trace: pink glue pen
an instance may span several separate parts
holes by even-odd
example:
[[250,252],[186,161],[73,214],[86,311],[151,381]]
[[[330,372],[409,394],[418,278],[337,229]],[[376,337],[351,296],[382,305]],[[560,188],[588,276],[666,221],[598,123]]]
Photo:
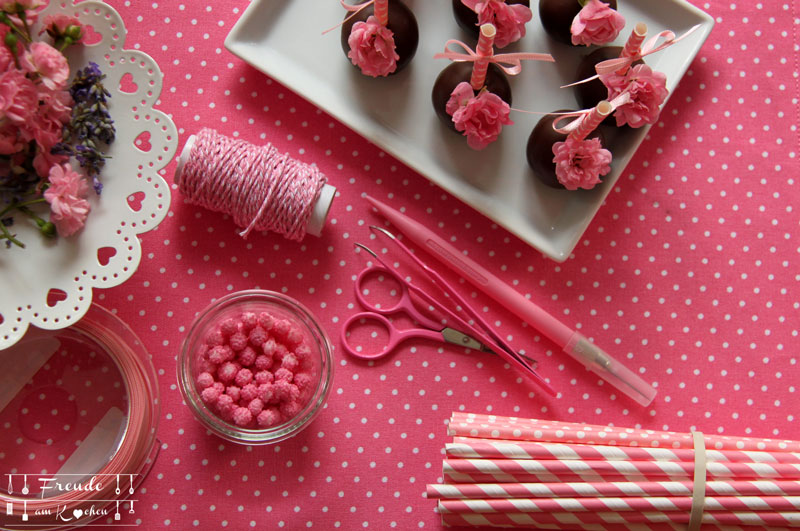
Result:
[[446,241],[418,222],[370,196],[365,197],[376,210],[396,227],[412,242],[467,279],[478,288],[538,330],[587,368],[641,405],[648,406],[656,396],[656,390],[634,373],[578,332],[569,327],[512,288],[497,277],[456,249]]

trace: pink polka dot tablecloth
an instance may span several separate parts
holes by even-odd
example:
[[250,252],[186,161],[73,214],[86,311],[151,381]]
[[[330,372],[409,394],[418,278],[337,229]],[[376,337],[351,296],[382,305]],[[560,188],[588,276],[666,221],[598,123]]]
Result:
[[[230,218],[186,204],[175,186],[168,218],[156,229],[142,235],[143,259],[135,275],[121,287],[95,291],[95,300],[128,322],[153,356],[162,398],[158,435],[161,449],[152,470],[138,488],[136,511],[122,522],[148,529],[440,529],[434,501],[425,498],[425,484],[440,481],[447,420],[452,410],[684,432],[694,429],[713,434],[800,439],[796,408],[800,352],[800,166],[798,162],[800,5],[793,0],[737,2],[691,0],[715,19],[716,26],[573,253],[563,264],[554,262],[297,95],[227,52],[222,42],[249,3],[245,0],[108,0],[127,22],[127,47],[150,53],[164,72],[164,89],[157,107],[171,115],[183,140],[204,127],[257,143],[269,141],[292,156],[318,165],[338,191],[322,235],[294,243],[276,234],[254,234],[244,241]],[[346,356],[339,343],[340,326],[358,307],[352,281],[366,264],[365,254],[353,252],[356,241],[395,253],[395,248],[371,235],[369,225],[383,222],[362,198],[365,193],[404,210],[532,300],[624,362],[659,390],[653,404],[642,409],[565,355],[539,332],[464,282],[461,290],[510,343],[538,360],[540,370],[559,393],[554,398],[525,383],[501,359],[421,340],[407,343],[395,355],[369,363]],[[206,432],[183,402],[176,380],[176,356],[190,324],[200,309],[227,293],[254,287],[282,292],[305,304],[318,318],[334,343],[335,378],[325,409],[304,432],[279,444],[259,447],[237,446]],[[172,183],[174,161],[162,172]]]

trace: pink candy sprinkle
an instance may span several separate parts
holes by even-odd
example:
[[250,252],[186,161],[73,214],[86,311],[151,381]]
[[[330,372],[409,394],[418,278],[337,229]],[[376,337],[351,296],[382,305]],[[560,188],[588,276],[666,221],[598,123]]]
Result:
[[240,400],[248,403],[259,396],[258,388],[255,384],[251,383],[242,387],[240,395]]
[[257,321],[259,326],[263,327],[266,331],[270,331],[273,327],[275,322],[275,320],[270,313],[265,312],[261,312],[258,316]]
[[285,319],[280,319],[275,322],[274,326],[272,331],[275,336],[282,341],[287,339],[289,333],[292,328],[292,323]]
[[238,322],[233,318],[229,318],[224,321],[220,326],[220,330],[224,336],[230,336],[238,331]]
[[253,374],[249,369],[243,368],[236,375],[234,380],[237,385],[241,387],[250,383],[253,379]]
[[255,350],[249,346],[248,346],[239,353],[238,360],[243,366],[247,367],[252,366],[258,356]]
[[253,419],[253,416],[250,410],[246,407],[237,407],[233,414],[233,420],[236,425],[241,427],[245,427],[251,423]]
[[274,384],[270,384],[274,387],[274,394],[278,401],[284,401],[290,398],[290,387],[292,384],[285,380],[277,379]]
[[286,356],[289,352],[286,347],[282,344],[278,344],[278,345],[274,354],[274,358],[280,361]]
[[286,338],[287,342],[290,346],[295,347],[299,345],[303,340],[303,333],[301,329],[297,327],[293,326],[290,330]]
[[203,372],[198,375],[196,382],[199,388],[204,389],[213,386],[214,381],[213,375],[208,372]]
[[302,344],[295,349],[294,354],[301,363],[302,363],[310,359],[311,355],[311,349],[306,344]]
[[267,341],[268,337],[266,330],[259,326],[257,326],[251,330],[249,334],[249,344],[255,347],[260,347]]
[[216,404],[219,411],[223,412],[227,409],[234,407],[234,403],[233,398],[226,394],[221,394],[218,398]]
[[210,346],[215,346],[224,344],[225,340],[224,336],[222,334],[219,330],[215,330],[208,333],[205,340],[206,344]]
[[299,362],[296,356],[290,353],[285,356],[282,361],[281,366],[282,368],[292,372],[296,372],[299,366]]
[[273,426],[277,424],[280,420],[280,412],[275,408],[269,408],[262,411],[257,417],[257,422],[259,426],[265,428]]
[[257,315],[252,312],[244,312],[241,317],[241,322],[243,326],[243,331],[248,332],[257,326]]
[[228,386],[226,389],[225,394],[231,397],[234,403],[238,403],[240,399],[241,393],[241,389],[236,386]]
[[237,352],[242,351],[247,345],[247,337],[244,333],[238,332],[229,337],[229,344],[232,349]]
[[262,355],[257,356],[254,365],[257,371],[263,371],[267,370],[273,366],[273,360],[272,356]]
[[271,337],[262,345],[262,349],[265,355],[271,357],[276,353],[277,349],[277,344]]
[[293,383],[301,390],[305,389],[314,381],[310,373],[304,372],[294,374]]
[[226,362],[218,369],[217,374],[219,380],[224,383],[228,383],[233,381],[238,371],[237,366],[232,362]]
[[277,381],[282,381],[291,382],[293,378],[293,374],[289,369],[281,368],[274,372],[274,379],[277,383]]
[[260,414],[264,407],[263,402],[259,398],[255,398],[249,402],[247,407],[251,413],[253,417],[257,417]]
[[223,383],[218,381],[213,384],[213,386],[216,390],[217,388],[218,393],[222,394],[225,390],[225,387]]
[[215,364],[220,365],[226,362],[231,360],[232,351],[229,347],[221,345],[213,347],[209,352],[208,356],[210,361]]
[[276,398],[276,392],[274,384],[263,384],[258,387],[259,397],[265,405],[273,402]]
[[260,371],[255,374],[254,379],[256,384],[260,385],[269,383],[273,383],[274,377],[272,373],[266,370]]
[[302,406],[299,401],[295,400],[290,401],[282,403],[279,408],[283,416],[288,419],[292,418],[298,414],[302,410]]
[[220,396],[219,390],[212,386],[204,389],[201,393],[201,398],[203,402],[211,406],[217,403],[217,401]]

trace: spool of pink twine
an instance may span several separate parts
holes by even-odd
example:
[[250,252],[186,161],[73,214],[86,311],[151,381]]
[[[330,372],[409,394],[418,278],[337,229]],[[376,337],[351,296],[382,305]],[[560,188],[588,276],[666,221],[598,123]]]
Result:
[[245,239],[252,230],[276,232],[291,240],[301,241],[307,231],[319,236],[336,189],[326,183],[327,179],[315,166],[298,161],[269,144],[258,146],[243,140],[229,138],[205,127],[195,136],[190,137],[182,152],[175,175],[175,182],[189,203],[230,215],[236,225],[245,229],[239,234]]

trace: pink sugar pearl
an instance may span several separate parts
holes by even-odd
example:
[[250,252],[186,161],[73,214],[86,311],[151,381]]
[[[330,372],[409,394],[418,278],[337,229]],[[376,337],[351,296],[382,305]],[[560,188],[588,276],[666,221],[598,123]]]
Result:
[[291,387],[298,389],[286,380],[276,379],[276,381],[272,384],[274,388],[274,394],[278,401],[285,401],[290,399],[290,395]]
[[210,361],[215,364],[220,365],[224,363],[233,359],[233,351],[227,346],[219,345],[213,347],[209,352],[208,356]]
[[219,390],[212,386],[204,389],[201,393],[201,398],[204,403],[210,406],[212,406],[216,404],[220,395]]
[[264,407],[263,402],[259,398],[255,398],[248,403],[247,407],[251,413],[253,417],[257,417],[260,414]]
[[238,331],[238,323],[236,319],[232,318],[227,318],[220,326],[220,330],[224,336],[228,337],[232,335]]
[[285,355],[281,363],[281,367],[288,370],[292,372],[296,372],[299,366],[298,358],[292,353]]
[[251,383],[242,387],[240,395],[240,400],[248,403],[259,396],[258,386],[252,383]]
[[256,326],[250,331],[248,336],[250,345],[254,347],[260,347],[267,341],[268,337],[266,330],[259,326]]
[[222,333],[218,330],[212,330],[206,335],[205,342],[210,347],[216,346],[224,344],[225,340]]
[[244,331],[248,332],[257,326],[257,315],[252,312],[244,312],[241,317],[241,321]]
[[258,396],[264,404],[268,404],[276,401],[276,392],[274,384],[269,383],[260,385],[259,384],[258,391]]
[[300,344],[303,340],[303,333],[301,328],[294,326],[292,326],[288,333],[286,340],[290,347],[295,347]]
[[239,353],[238,358],[239,363],[246,367],[249,367],[253,365],[257,357],[256,351],[251,347],[247,346]]
[[283,359],[289,352],[285,345],[282,344],[278,344],[275,352],[273,356],[276,360],[280,361],[284,360]]
[[265,428],[273,426],[279,423],[280,419],[280,412],[275,408],[269,408],[263,410],[257,417],[257,423],[260,427]]
[[267,312],[261,312],[258,316],[257,321],[259,326],[260,326],[267,331],[269,331],[273,328],[275,321],[272,315]]
[[293,378],[293,373],[287,369],[281,368],[274,372],[274,379],[277,383],[277,381],[285,381],[290,383]]
[[273,374],[267,370],[263,370],[256,373],[254,377],[255,383],[259,385],[265,384],[273,382],[274,378]]
[[299,388],[297,389],[303,390],[307,388],[312,384],[314,380],[310,373],[304,372],[294,374],[293,383]]
[[248,369],[244,368],[239,370],[234,379],[236,384],[241,387],[250,383],[253,379],[253,373]]
[[257,356],[255,361],[254,366],[257,371],[263,371],[267,370],[271,368],[273,364],[273,360],[272,356],[268,356],[264,354]]
[[203,372],[198,375],[196,380],[196,384],[200,389],[204,389],[212,386],[214,382],[213,375],[208,372]]
[[207,372],[212,373],[216,371],[217,365],[213,363],[210,360],[203,358],[197,360],[197,370],[202,373],[203,372]]
[[233,381],[239,369],[237,367],[233,362],[226,362],[218,369],[217,374],[219,381],[225,383],[229,383]]
[[225,391],[225,394],[231,397],[234,403],[238,403],[240,399],[241,395],[241,391],[240,387],[234,386],[228,386]]
[[236,425],[241,427],[245,427],[249,425],[253,420],[253,416],[250,410],[246,407],[237,407],[233,414],[233,420]]
[[230,336],[229,341],[230,348],[237,352],[242,351],[247,345],[247,337],[243,332],[237,332]]
[[220,394],[216,402],[217,409],[221,412],[223,412],[227,409],[234,407],[234,402],[233,398],[226,394]]
[[225,387],[223,383],[221,382],[215,381],[212,387],[214,387],[220,394],[224,393],[225,389]]
[[275,322],[272,332],[279,340],[284,341],[287,339],[289,333],[293,326],[291,322],[285,319],[280,319]]
[[273,357],[277,350],[278,345],[271,337],[263,343],[262,348],[264,355],[271,357]]
[[302,345],[297,346],[294,352],[295,356],[301,364],[305,362],[311,358],[311,354],[312,352],[309,346],[305,344],[300,344]]
[[296,416],[302,409],[302,404],[297,400],[293,400],[291,401],[282,403],[279,407],[281,413],[286,420],[290,419]]

